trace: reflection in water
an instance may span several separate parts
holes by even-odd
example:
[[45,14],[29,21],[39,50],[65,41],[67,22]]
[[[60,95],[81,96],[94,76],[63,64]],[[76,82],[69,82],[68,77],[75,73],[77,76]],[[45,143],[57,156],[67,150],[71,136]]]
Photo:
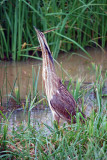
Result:
[[[51,112],[49,108],[44,109],[46,110],[41,110],[37,109],[39,110],[35,109],[31,110],[30,119],[30,123],[33,127],[34,126],[39,123],[42,124],[44,123],[50,126],[52,125],[52,116]],[[21,109],[19,109],[15,111],[14,110],[13,114],[12,114],[10,119],[9,122],[10,125],[9,126],[10,131],[14,125],[14,129],[18,128],[16,127],[23,123],[24,126],[27,126],[28,122],[28,112],[23,113],[25,112]]]
[[[8,94],[10,94],[12,89],[14,86],[14,84],[19,87],[20,91],[20,93],[21,99],[25,98],[25,95],[29,95],[28,94],[30,87],[32,91],[32,66],[34,67],[36,74],[38,71],[39,66],[41,66],[41,61],[28,61],[26,62],[4,62],[6,63],[2,62],[0,64],[0,73],[1,77],[0,82],[0,88],[4,87],[3,88],[3,94],[6,95],[8,91]],[[39,88],[41,92],[41,83],[38,84],[38,90]],[[41,82],[41,71],[39,77],[39,82]],[[7,91],[6,88],[6,84],[7,86]],[[7,79],[6,78],[7,75]],[[7,82],[5,81],[7,80]]]
[[[75,55],[67,54],[63,53],[59,55],[58,60],[58,61],[66,71],[69,75],[70,77],[68,77],[66,73],[62,73],[62,69],[56,63],[55,66],[58,76],[61,78],[63,75],[63,79],[68,80],[72,77],[73,80],[76,80],[77,78],[81,80],[85,79],[86,82],[93,82],[95,79],[95,73],[92,72],[91,67],[92,62],[98,64],[100,64],[102,68],[102,74],[103,72],[104,74],[107,69],[107,52],[104,53],[100,51],[102,50],[94,49],[96,50],[89,50],[90,55],[92,56],[92,60],[88,59]],[[26,94],[27,96],[30,87],[32,91],[32,65],[34,68],[37,76],[38,68],[43,64],[41,63],[43,62],[35,60],[37,61],[17,62],[0,62],[0,76],[1,74],[0,83],[0,89],[2,92],[2,97],[4,94],[4,102],[5,100],[5,95],[10,94],[11,91],[15,83],[20,89],[20,93],[21,99],[25,98]],[[37,119],[39,122],[43,122],[46,123],[50,125],[52,116],[50,111],[49,109],[47,110],[35,110],[31,111],[31,123],[35,124]],[[22,110],[18,110],[13,113],[10,120],[11,127],[13,124],[17,125],[23,121],[23,123],[26,123],[28,118],[27,114],[23,115],[23,111]],[[42,81],[41,68],[40,71],[38,85],[38,89],[40,96],[42,93]],[[84,54],[82,54],[82,56],[87,56]],[[7,80],[6,82],[6,78],[7,76]]]

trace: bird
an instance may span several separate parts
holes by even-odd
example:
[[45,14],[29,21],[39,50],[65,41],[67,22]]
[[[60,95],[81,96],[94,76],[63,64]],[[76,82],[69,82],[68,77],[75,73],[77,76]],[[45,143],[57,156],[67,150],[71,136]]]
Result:
[[[49,47],[45,37],[44,33],[39,30],[35,27],[34,26],[35,32],[36,30],[38,40],[40,44],[40,49],[41,47],[43,61],[42,70],[42,75],[43,83],[44,87],[48,102],[50,108],[54,119],[58,124],[59,126],[59,122],[61,118],[62,119],[70,124],[72,119],[73,123],[76,123],[76,116],[77,110],[81,113],[84,118],[82,120],[87,118],[86,117],[85,115],[77,106],[77,104],[75,100],[71,94],[62,83],[60,78],[57,75],[55,71],[55,67],[52,55]],[[81,118],[79,119],[81,120]]]

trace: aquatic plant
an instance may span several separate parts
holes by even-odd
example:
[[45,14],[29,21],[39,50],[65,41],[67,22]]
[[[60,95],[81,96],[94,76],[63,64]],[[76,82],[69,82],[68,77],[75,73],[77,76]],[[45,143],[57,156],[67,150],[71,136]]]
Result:
[[88,54],[84,48],[84,47],[89,46],[97,46],[103,48],[105,47],[107,39],[106,35],[107,33],[107,27],[106,18],[107,14],[106,9],[106,0],[98,0],[100,1],[93,0],[89,1],[85,0],[81,0],[67,1],[66,0],[60,1],[47,0],[43,1],[40,0],[36,1],[32,0],[28,1],[22,0],[16,0],[6,1],[2,0],[0,3],[0,59],[6,59],[19,60],[23,59],[24,60],[33,55],[37,58],[39,53],[35,51],[35,46],[37,46],[37,41],[33,27],[35,26],[42,31],[50,30],[54,28],[55,30],[47,34],[48,44],[49,42],[51,50],[53,53],[53,58],[57,58],[59,51],[69,52],[71,49],[76,50],[79,48],[83,50],[87,54]]
[[[92,64],[94,73],[96,74],[96,80],[91,87],[96,93],[96,98],[94,103],[93,101],[93,109],[90,115],[90,118],[84,124],[79,121],[79,116],[77,113],[76,117],[77,123],[68,125],[64,123],[60,129],[54,121],[52,127],[44,123],[42,125],[38,123],[34,125],[30,123],[30,117],[31,119],[30,113],[31,109],[35,106],[35,96],[32,101],[28,113],[28,120],[25,125],[23,122],[18,126],[14,126],[11,132],[9,132],[8,128],[8,122],[11,115],[7,118],[0,110],[0,113],[3,117],[0,123],[0,159],[8,159],[6,158],[15,159],[43,159],[80,159],[106,159],[107,153],[106,154],[107,143],[106,145],[107,139],[107,118],[106,114],[107,104],[107,99],[104,100],[102,90],[103,85],[107,79],[107,72],[102,78],[101,67],[94,64]],[[79,96],[80,98],[81,92],[81,87],[79,87],[81,84],[78,80],[73,90],[78,100]],[[87,91],[89,95],[91,93],[86,88],[85,92]],[[84,92],[81,93],[85,94]],[[83,103],[84,106],[84,100]],[[72,80],[71,83],[72,85]],[[69,86],[70,88],[70,83]],[[96,110],[97,107],[97,112]]]
[[[82,158],[86,159],[89,158],[94,159],[101,158],[105,159],[106,157],[106,142],[107,130],[106,132],[107,124],[105,114],[100,114],[102,115],[96,114],[97,115],[93,114],[92,115],[86,124],[82,124],[79,122],[75,124],[68,125],[68,126],[65,124],[59,129],[57,125],[53,123],[53,127],[51,127],[44,123],[44,127],[40,128],[40,126],[39,126],[39,130],[36,129],[37,126],[32,126],[28,118],[28,125],[25,127],[22,123],[21,125],[16,128],[18,129],[12,131],[10,135],[8,132],[8,135],[4,142],[6,143],[5,149],[2,148],[3,144],[2,138],[1,138],[0,153],[0,158],[15,158],[20,159],[24,157],[24,158],[37,159],[65,159],[69,158],[71,159],[75,158],[77,159]],[[47,127],[50,133],[48,135],[45,129],[47,128],[44,128]],[[0,132],[0,136],[2,137],[4,133],[3,130]],[[100,117],[100,122],[99,120]]]
[[[29,107],[32,100],[35,98],[35,102],[37,101],[38,97],[39,96],[37,87],[38,85],[38,81],[39,77],[40,67],[38,67],[38,71],[36,75],[36,72],[33,66],[32,67],[32,88],[30,83],[28,78],[28,84],[26,88],[26,95],[23,96],[26,96],[22,99],[21,97],[20,86],[21,88],[20,83],[20,77],[18,72],[15,79],[14,78],[12,85],[9,81],[7,74],[7,67],[4,68],[3,71],[4,72],[3,77],[3,82],[0,89],[0,103],[1,107],[3,105],[4,108],[8,108],[11,103],[11,100],[16,107],[21,107],[21,105],[24,110],[28,110]],[[5,102],[4,100],[5,98]],[[13,107],[14,109],[14,106]]]
[[40,67],[38,68],[38,72],[36,77],[36,73],[33,66],[32,67],[32,79],[33,93],[33,97],[37,96],[37,89],[39,76],[40,71]]

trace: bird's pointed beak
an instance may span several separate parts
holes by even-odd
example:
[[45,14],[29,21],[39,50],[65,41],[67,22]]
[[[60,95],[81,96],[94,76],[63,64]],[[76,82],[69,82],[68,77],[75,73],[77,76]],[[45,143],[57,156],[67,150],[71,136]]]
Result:
[[36,28],[35,26],[34,28],[37,34],[38,40],[39,41],[42,53],[42,57],[47,55],[50,59],[53,64],[53,58],[52,58],[50,50],[47,42],[44,34],[37,29]]
[[46,54],[47,50],[46,49],[47,47],[50,53],[49,45],[48,47],[48,45],[44,34],[42,33],[44,32],[40,32],[34,25],[34,28],[37,34],[38,40],[39,41],[42,52],[42,54]]
[[33,26],[37,34],[39,33],[39,30],[34,26]]
[[37,34],[37,36],[40,44],[40,40],[39,40],[41,36],[40,37],[40,33],[43,33],[41,32],[34,26],[33,26]]
[[34,26],[35,32],[36,30],[38,40],[41,48],[42,52],[43,53],[45,49],[45,44],[44,46],[45,41],[44,43],[45,38],[44,34],[41,32]]

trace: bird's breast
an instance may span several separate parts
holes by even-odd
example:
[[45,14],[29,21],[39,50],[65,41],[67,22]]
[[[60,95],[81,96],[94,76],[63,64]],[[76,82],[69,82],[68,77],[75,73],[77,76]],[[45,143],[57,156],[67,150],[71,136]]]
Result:
[[48,100],[48,102],[52,99],[54,94],[57,92],[58,86],[58,79],[55,73],[53,72],[49,73],[51,72],[48,72],[48,69],[44,68],[43,69],[42,75],[43,81],[43,82],[45,90],[46,95]]

